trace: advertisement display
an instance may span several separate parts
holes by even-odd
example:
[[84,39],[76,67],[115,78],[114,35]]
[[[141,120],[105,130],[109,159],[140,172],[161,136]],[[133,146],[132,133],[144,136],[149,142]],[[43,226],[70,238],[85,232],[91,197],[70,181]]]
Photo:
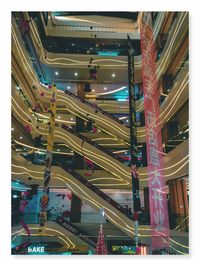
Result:
[[147,12],[144,12],[141,20],[140,29],[141,38],[142,60],[142,72],[144,96],[145,123],[146,129],[147,160],[148,162],[148,180],[149,192],[150,214],[152,233],[152,248],[155,249],[163,246],[167,246],[167,238],[169,235],[169,227],[167,203],[167,196],[165,190],[165,185],[163,171],[163,156],[161,130],[159,119],[159,92],[157,84],[156,71],[156,51],[154,43],[153,36],[151,13]]

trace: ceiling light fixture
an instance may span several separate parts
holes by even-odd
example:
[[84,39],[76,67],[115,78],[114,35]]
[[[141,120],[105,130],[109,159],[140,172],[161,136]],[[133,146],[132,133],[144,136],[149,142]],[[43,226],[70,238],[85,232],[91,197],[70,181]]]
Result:
[[56,71],[55,74],[57,77],[59,74],[59,72]]
[[105,92],[107,89],[105,86],[104,88]]
[[22,135],[21,137],[20,135],[20,139],[23,139]]
[[14,131],[14,128],[11,128],[12,131]]
[[116,74],[114,73],[113,72],[112,77],[116,77]]
[[73,74],[76,76],[78,76],[78,73],[76,72]]
[[67,86],[67,89],[70,89],[70,86]]

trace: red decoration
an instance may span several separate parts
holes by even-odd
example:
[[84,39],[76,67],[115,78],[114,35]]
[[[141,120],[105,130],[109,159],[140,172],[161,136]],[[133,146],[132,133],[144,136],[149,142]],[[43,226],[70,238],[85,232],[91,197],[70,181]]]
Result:
[[95,133],[96,133],[97,129],[96,127],[93,127],[92,132]]
[[68,192],[67,197],[70,201],[72,197],[72,195],[73,194],[69,193]]
[[105,244],[104,236],[103,227],[104,226],[100,225],[99,233],[98,237],[98,241],[96,247],[96,254],[99,255],[107,255],[107,248]]
[[40,95],[42,97],[45,95],[44,92],[41,92]]
[[26,132],[29,133],[31,132],[31,128],[30,125],[25,125],[24,127]]
[[48,85],[48,88],[51,89],[52,89],[52,85]]

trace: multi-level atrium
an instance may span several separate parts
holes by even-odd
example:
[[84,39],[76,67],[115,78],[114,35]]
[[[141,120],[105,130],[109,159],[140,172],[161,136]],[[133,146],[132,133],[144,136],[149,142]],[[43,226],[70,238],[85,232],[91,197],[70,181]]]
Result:
[[[154,12],[147,14],[140,12],[12,12],[12,19],[12,166],[12,254],[178,254],[188,254],[189,213],[188,208],[189,194],[188,177],[188,139],[189,135],[188,114],[188,12]],[[148,66],[146,59],[149,38],[141,26],[143,18],[148,15],[153,22],[148,32],[152,33],[155,50],[155,69]],[[147,101],[149,90],[155,87],[155,79],[156,83],[154,102],[157,107],[151,132],[148,127],[148,106]],[[150,165],[153,157],[155,165],[156,155],[159,160],[159,167],[154,169],[157,174],[153,178]],[[152,154],[151,145],[160,133],[161,138],[156,150]],[[155,78],[153,84],[147,78],[149,70]],[[134,177],[139,178],[139,191],[135,186]],[[132,48],[132,69],[128,54]],[[139,197],[141,206],[135,206]],[[137,167],[133,171],[133,161]],[[151,187],[157,183],[160,187]],[[155,227],[154,218],[156,223],[160,227]],[[130,78],[134,77],[132,85]]]

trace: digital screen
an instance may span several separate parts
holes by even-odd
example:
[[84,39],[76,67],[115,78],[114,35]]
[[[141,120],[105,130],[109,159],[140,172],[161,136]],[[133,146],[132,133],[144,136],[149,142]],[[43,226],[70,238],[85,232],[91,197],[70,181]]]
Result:
[[112,252],[116,254],[121,254],[132,255],[136,254],[136,247],[134,246],[112,246]]

